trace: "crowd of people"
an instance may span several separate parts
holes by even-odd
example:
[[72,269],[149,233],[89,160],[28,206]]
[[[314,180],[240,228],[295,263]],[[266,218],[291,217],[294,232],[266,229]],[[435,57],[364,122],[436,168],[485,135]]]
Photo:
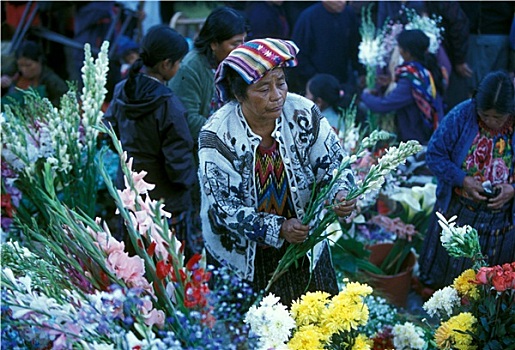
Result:
[[[138,20],[133,32],[120,33],[116,69],[132,55],[128,72],[123,78],[120,69],[112,76],[104,120],[114,126],[124,148],[134,160],[135,169],[148,171],[146,180],[157,185],[151,196],[164,199],[165,209],[172,213],[171,224],[179,238],[184,241],[189,256],[205,248],[209,263],[230,267],[259,291],[263,289],[288,246],[305,240],[311,228],[301,223],[313,186],[321,186],[331,179],[343,156],[336,131],[341,127],[337,115],[356,94],[361,109],[378,113],[393,113],[399,142],[414,139],[427,146],[427,165],[438,181],[436,210],[459,217],[461,224],[474,225],[480,233],[482,247],[493,264],[515,261],[514,166],[513,118],[515,114],[513,64],[509,54],[515,49],[514,4],[510,2],[398,1],[321,1],[306,2],[266,1],[220,3],[206,15],[205,22],[190,47],[187,40],[164,20],[145,29]],[[388,20],[405,22],[408,7],[421,14],[441,16],[445,35],[437,53],[429,53],[430,38],[421,29],[404,30],[395,38],[401,58],[387,80],[378,80],[376,88],[364,87],[365,68],[358,60],[362,8],[370,5],[378,28]],[[45,62],[41,43],[29,37],[16,52],[12,74],[2,74],[2,99],[29,87],[36,87],[55,104],[65,90],[64,79],[74,79],[74,74],[60,78]],[[312,290],[337,293],[336,279],[327,244],[323,241],[314,254],[286,272],[272,289],[287,305],[304,293],[306,284]],[[465,269],[467,265],[446,256],[438,242],[438,226],[434,220],[420,258],[422,282],[434,288],[443,286]],[[109,26],[109,11],[115,2],[86,2],[76,9],[74,39],[98,47]],[[356,201],[344,201],[354,180],[351,170],[333,199],[335,214],[345,218],[356,209]],[[487,196],[481,184],[488,180],[498,192]],[[78,56],[71,55],[75,63],[82,62]],[[92,11],[101,3],[104,11]],[[140,20],[153,16],[137,15]]]

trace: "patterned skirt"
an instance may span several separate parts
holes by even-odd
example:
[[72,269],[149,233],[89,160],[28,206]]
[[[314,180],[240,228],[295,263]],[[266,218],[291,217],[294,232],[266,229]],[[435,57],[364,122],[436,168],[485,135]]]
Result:
[[[335,271],[333,267],[328,245],[326,245],[311,275],[310,270],[310,260],[306,257],[298,260],[298,265],[292,264],[289,269],[272,284],[269,292],[280,298],[280,302],[287,307],[290,308],[293,301],[295,301],[307,292],[323,291],[335,296],[339,291]],[[254,281],[246,281],[256,293],[260,293],[265,289],[287,248],[288,243],[286,242],[279,250],[271,247],[258,247],[256,253],[254,264]],[[221,266],[219,262],[215,261],[211,254],[206,250],[207,263],[217,267]]]
[[[298,265],[292,264],[287,271],[274,282],[269,291],[280,298],[282,304],[290,308],[293,301],[298,299],[307,292],[323,291],[333,295],[338,294],[338,286],[336,278],[336,274],[332,264],[329,248],[326,244],[312,273],[310,273],[310,260],[306,257],[302,258],[298,260]],[[279,262],[286,250],[289,244],[285,242],[281,249],[267,248],[259,248],[256,250],[254,280],[251,284],[256,291],[260,291],[265,289]]]
[[[457,214],[456,226],[468,225],[476,229],[478,233],[482,252],[487,258],[487,265],[492,266],[515,261],[515,228],[512,222],[512,202],[508,203],[502,208],[498,210],[487,209],[485,203],[478,203],[464,197],[453,194],[448,210],[444,215],[447,220]],[[458,277],[463,271],[472,267],[472,259],[450,257],[440,241],[441,228],[435,218],[431,224],[426,236],[419,258],[421,282],[435,289],[440,289],[453,283],[454,278]]]

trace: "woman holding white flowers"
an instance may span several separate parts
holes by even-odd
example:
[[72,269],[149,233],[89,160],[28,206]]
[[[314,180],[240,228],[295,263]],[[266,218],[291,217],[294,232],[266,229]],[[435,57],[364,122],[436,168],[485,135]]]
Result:
[[[297,45],[290,41],[275,39],[256,39],[243,44],[231,52],[218,68],[214,78],[220,98],[227,103],[210,118],[200,133],[199,142],[200,175],[202,200],[201,218],[208,263],[228,266],[249,283],[257,291],[264,290],[288,246],[304,242],[310,232],[310,227],[301,223],[314,187],[319,188],[331,180],[343,158],[343,152],[336,134],[314,103],[301,96],[289,93],[284,68],[296,66]],[[280,297],[283,305],[289,305],[308,290],[338,293],[338,287],[327,242],[322,240],[310,255],[301,258],[271,285],[269,292]],[[356,200],[344,201],[345,196],[353,185],[354,178],[349,168],[340,179],[337,188],[332,195],[336,216],[347,217],[354,210]]]
[[[492,266],[515,261],[515,216],[514,197],[515,193],[514,160],[515,142],[513,133],[515,109],[514,84],[506,72],[496,71],[488,74],[482,81],[476,91],[473,98],[463,102],[452,109],[442,122],[429,142],[426,155],[427,164],[438,179],[436,210],[448,220],[453,216],[457,215],[456,226],[468,225],[477,230],[482,252],[486,256],[488,265]],[[433,288],[439,289],[452,283],[453,279],[472,266],[471,259],[450,257],[440,242],[441,229],[434,215],[434,221],[426,236],[419,260],[421,282]]]
[[423,146],[427,144],[439,121],[443,116],[443,107],[442,96],[444,89],[442,74],[434,55],[428,52],[430,41],[429,37],[420,30],[404,30],[396,37],[403,63],[395,69],[396,86],[387,96],[377,96],[378,92],[366,88],[361,95],[361,100],[367,108],[376,113],[386,113],[395,112],[395,126],[399,141],[418,140]]

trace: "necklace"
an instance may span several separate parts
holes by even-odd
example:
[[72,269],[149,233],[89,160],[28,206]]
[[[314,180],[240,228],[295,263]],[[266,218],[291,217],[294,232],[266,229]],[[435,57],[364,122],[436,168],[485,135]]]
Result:
[[161,84],[165,84],[162,81],[157,78],[147,74],[143,73],[142,74],[142,75],[155,81]]

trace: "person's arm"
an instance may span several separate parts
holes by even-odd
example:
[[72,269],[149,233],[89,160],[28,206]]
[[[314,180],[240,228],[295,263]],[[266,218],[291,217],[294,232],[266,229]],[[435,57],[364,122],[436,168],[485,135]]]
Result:
[[388,113],[402,108],[414,103],[414,102],[411,90],[411,84],[408,79],[402,78],[399,79],[395,88],[392,92],[385,96],[376,96],[365,90],[361,95],[361,100],[372,112],[379,113]]
[[467,113],[469,107],[462,104],[452,109],[446,117],[442,121],[433,134],[428,144],[426,155],[426,163],[438,180],[447,183],[452,187],[462,187],[466,176],[465,171],[461,169],[461,164],[457,164],[453,158],[452,154],[456,147],[462,147],[457,144],[461,133],[460,129],[464,126],[464,118],[459,116],[463,113]]
[[[239,156],[231,151],[232,145],[226,133],[203,129],[200,133],[199,142],[199,175],[202,191],[202,208],[206,210],[205,214],[209,215],[212,230],[221,236],[222,244],[237,245],[243,238],[263,244],[278,248],[284,243],[281,233],[282,225],[286,220],[283,216],[262,212],[257,212],[255,208],[248,205],[244,199],[255,194],[242,192],[248,187],[244,185],[244,181],[253,181],[249,178],[253,173],[253,154],[250,148],[244,155]],[[239,137],[246,137],[244,134]]]
[[189,131],[186,119],[186,113],[184,109],[177,106],[179,102],[177,98],[172,98],[172,102],[167,104],[168,112],[174,117],[166,119],[172,121],[161,131],[162,143],[162,151],[165,158],[165,167],[167,176],[170,182],[182,188],[187,189],[191,188],[194,184],[196,180],[196,169],[193,156],[193,140]]
[[[201,83],[201,78],[199,72],[194,71],[191,67],[183,66],[169,83],[169,86],[172,90],[179,98],[187,111],[187,123],[192,137],[196,145],[200,130],[205,123],[208,117],[207,115],[203,115],[201,110],[203,102],[202,97],[206,84]],[[211,90],[213,87],[209,87]]]

